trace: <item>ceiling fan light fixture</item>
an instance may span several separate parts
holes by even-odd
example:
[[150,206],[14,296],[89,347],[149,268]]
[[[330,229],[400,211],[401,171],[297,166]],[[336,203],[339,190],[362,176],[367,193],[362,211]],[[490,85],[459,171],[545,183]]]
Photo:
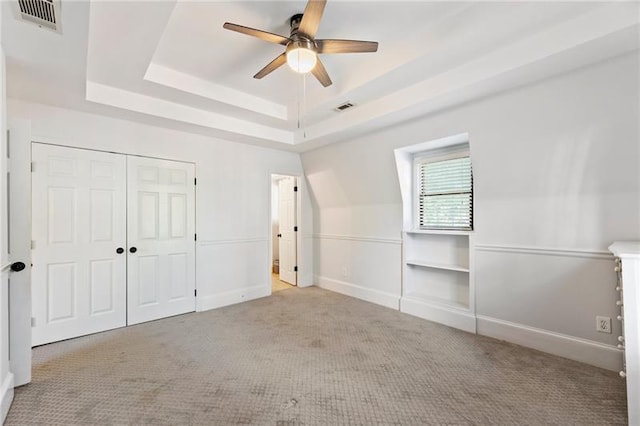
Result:
[[315,67],[318,60],[315,43],[305,38],[299,38],[297,37],[287,45],[286,52],[286,60],[288,65],[293,71],[304,74],[310,72]]
[[289,67],[296,72],[304,74],[310,72],[315,66],[317,62],[317,54],[313,50],[305,48],[295,48],[288,51],[286,56]]

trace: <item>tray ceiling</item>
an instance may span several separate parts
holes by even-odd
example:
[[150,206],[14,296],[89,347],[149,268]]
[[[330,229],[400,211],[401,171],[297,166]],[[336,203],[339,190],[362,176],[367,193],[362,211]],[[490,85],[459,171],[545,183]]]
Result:
[[[329,0],[317,37],[371,40],[380,42],[378,53],[321,56],[334,84],[324,89],[312,76],[302,77],[284,66],[260,81],[251,76],[283,51],[283,47],[222,29],[226,21],[287,35],[289,17],[304,10],[305,1],[269,2],[171,2],[62,2],[63,34],[57,34],[17,21],[10,10],[3,13],[3,41],[7,55],[9,96],[151,122],[232,140],[297,151],[310,149],[430,113],[439,109],[638,49],[638,3],[524,3],[354,2]],[[335,107],[348,101],[356,106],[336,113]]]

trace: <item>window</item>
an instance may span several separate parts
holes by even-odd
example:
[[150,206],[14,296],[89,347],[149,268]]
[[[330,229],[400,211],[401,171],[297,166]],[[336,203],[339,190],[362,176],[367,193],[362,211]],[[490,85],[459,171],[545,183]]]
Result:
[[469,230],[473,230],[473,183],[471,161],[469,153],[466,149],[465,151],[426,157],[422,156],[415,159],[417,198],[417,225],[419,229]]

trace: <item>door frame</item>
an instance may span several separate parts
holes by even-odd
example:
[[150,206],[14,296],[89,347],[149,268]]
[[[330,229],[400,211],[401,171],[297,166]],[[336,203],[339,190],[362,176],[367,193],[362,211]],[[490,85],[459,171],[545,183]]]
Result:
[[303,234],[304,230],[302,218],[302,192],[304,188],[302,176],[299,172],[272,170],[268,172],[268,226],[269,233],[268,244],[269,245],[266,271],[266,281],[268,288],[268,294],[272,295],[271,283],[273,252],[273,243],[274,238],[272,230],[272,204],[273,198],[272,183],[275,176],[287,176],[296,178],[298,189],[296,193],[296,225],[298,229],[296,236],[296,261],[298,268],[296,279],[296,287],[304,287],[300,285],[302,275],[301,273]]

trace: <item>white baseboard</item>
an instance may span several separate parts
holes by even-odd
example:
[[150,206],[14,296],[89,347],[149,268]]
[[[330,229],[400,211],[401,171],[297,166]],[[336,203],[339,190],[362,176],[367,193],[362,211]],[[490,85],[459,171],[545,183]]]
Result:
[[467,312],[457,309],[438,304],[432,303],[411,298],[403,297],[400,301],[400,310],[401,312],[446,325],[455,328],[472,333],[476,334],[476,318],[471,312]]
[[622,367],[622,352],[614,346],[523,325],[480,315],[477,315],[477,333],[483,335],[527,347],[613,371],[620,371]]
[[263,297],[269,296],[271,293],[270,282],[269,285],[261,285],[229,291],[213,295],[199,296],[197,302],[197,311],[199,312],[239,303]]
[[298,279],[297,286],[300,288],[310,287],[314,285],[314,281],[313,276],[312,274],[306,274],[303,276],[298,275]]
[[315,282],[318,287],[363,300],[390,308],[398,310],[400,297],[390,293],[363,287],[355,284],[320,276],[315,276]]
[[0,388],[1,405],[0,406],[0,424],[3,424],[8,413],[10,407],[13,400],[14,394],[14,377],[13,373],[9,372],[7,376],[3,382]]

